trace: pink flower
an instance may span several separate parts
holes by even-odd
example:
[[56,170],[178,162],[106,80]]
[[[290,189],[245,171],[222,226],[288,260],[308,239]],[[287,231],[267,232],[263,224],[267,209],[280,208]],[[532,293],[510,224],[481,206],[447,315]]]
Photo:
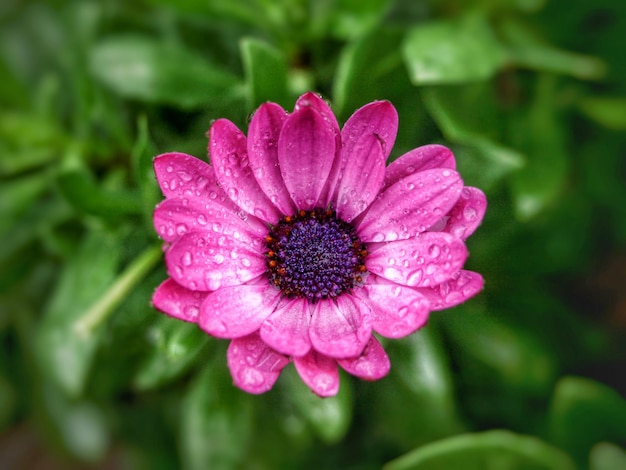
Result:
[[485,195],[476,188],[464,187],[451,152],[441,145],[428,145],[414,149],[384,167],[396,137],[398,120],[394,107],[387,101],[372,102],[356,111],[341,130],[330,108],[319,96],[309,92],[298,99],[291,115],[275,103],[263,103],[251,119],[247,138],[230,120],[215,120],[208,134],[211,165],[181,152],[161,155],[154,160],[155,175],[166,198],[154,211],[154,226],[164,242],[169,278],[158,287],[152,299],[155,307],[173,317],[196,323],[211,336],[231,339],[226,358],[236,386],[250,393],[263,393],[272,387],[284,366],[292,360],[302,380],[319,396],[336,395],[339,387],[338,366],[361,379],[376,380],[388,374],[391,362],[373,332],[388,338],[400,338],[411,334],[426,324],[430,312],[458,305],[481,290],[484,282],[479,274],[462,269],[468,254],[464,240],[479,226],[486,208]]

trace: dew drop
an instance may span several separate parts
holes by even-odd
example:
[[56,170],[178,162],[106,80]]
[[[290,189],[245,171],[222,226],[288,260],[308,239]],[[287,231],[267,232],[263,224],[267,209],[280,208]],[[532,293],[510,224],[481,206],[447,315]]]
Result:
[[434,258],[436,258],[441,254],[441,250],[439,246],[439,245],[434,244],[430,246],[429,251],[429,255]]
[[184,266],[189,266],[192,264],[193,258],[193,257],[190,251],[185,251],[182,256],[181,261]]
[[207,224],[207,220],[205,215],[203,214],[201,214],[197,216],[197,223],[200,225],[205,225]]
[[381,242],[385,240],[385,236],[383,233],[379,232],[375,232],[373,235],[372,240],[375,242]]

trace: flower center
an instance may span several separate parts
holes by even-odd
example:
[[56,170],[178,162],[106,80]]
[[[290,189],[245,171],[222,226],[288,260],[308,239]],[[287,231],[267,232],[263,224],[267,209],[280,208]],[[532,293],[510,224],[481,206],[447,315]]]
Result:
[[279,288],[284,296],[304,298],[313,304],[320,299],[334,298],[349,290],[363,281],[363,276],[366,271],[364,260],[367,253],[353,226],[339,219],[334,211],[327,209],[314,209],[310,211],[301,210],[295,216],[283,216],[279,222],[272,227],[265,241],[268,249],[266,256],[270,281]]

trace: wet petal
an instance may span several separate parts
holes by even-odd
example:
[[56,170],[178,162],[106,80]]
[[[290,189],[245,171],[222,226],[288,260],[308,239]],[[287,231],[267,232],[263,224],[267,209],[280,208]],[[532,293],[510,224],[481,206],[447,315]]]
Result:
[[413,237],[429,228],[444,216],[454,205],[458,200],[463,187],[463,183],[458,173],[448,169],[436,169],[412,174],[400,180],[382,192],[370,207],[358,224],[357,231],[362,241],[369,242],[391,241]]
[[154,307],[172,317],[189,322],[196,322],[200,311],[200,306],[209,293],[190,290],[180,285],[173,280],[168,278],[157,288],[152,297],[152,302]]
[[341,367],[349,373],[364,380],[377,380],[387,375],[390,369],[390,361],[388,356],[379,342],[373,335],[361,355],[355,358],[339,359],[338,362]]
[[308,334],[310,319],[310,308],[307,301],[300,299],[297,299],[286,302],[282,305],[263,322],[260,331],[261,338],[271,347],[281,353],[297,357],[305,355],[310,349],[311,345]]
[[372,329],[384,337],[393,338],[401,338],[411,334],[423,326],[427,322],[430,311],[430,306],[427,298],[415,289],[393,283],[389,283],[371,274],[362,290],[366,292],[372,306]]
[[414,173],[437,168],[448,168],[454,170],[456,169],[456,162],[453,154],[447,147],[436,144],[431,144],[416,148],[404,154],[388,165],[384,180],[384,188],[391,186],[401,179]]
[[312,107],[303,105],[287,118],[281,132],[278,144],[278,156],[281,172],[286,186],[297,208],[307,210],[316,207],[321,195],[335,158],[335,138],[323,116]]
[[425,232],[415,238],[383,244],[370,253],[366,259],[366,266],[369,271],[386,279],[406,286],[419,287],[434,286],[450,280],[455,273],[461,269],[467,257],[468,253],[465,245],[461,240],[446,233],[436,232]]
[[231,122],[225,119],[219,119],[212,124],[209,133],[209,152],[217,179],[230,199],[242,209],[262,220],[272,223],[276,222],[280,216],[278,210],[269,200],[259,185],[249,164],[247,152],[247,141],[245,135]]
[[[394,145],[398,126],[398,116],[394,107],[387,101],[377,101],[368,104],[357,110],[346,122],[341,133],[341,150],[338,168],[334,169],[329,181],[331,199],[327,200],[325,204],[332,203],[336,207],[346,206],[346,202],[342,198],[360,188],[363,193],[357,193],[360,200],[355,200],[354,207],[345,207],[345,216],[350,220],[364,209],[374,198],[381,187],[384,176],[385,162]],[[377,153],[371,154],[372,150]]]
[[462,191],[459,199],[453,208],[449,212],[446,224],[443,231],[463,240],[467,239],[476,229],[480,224],[486,211],[487,203],[486,197],[482,191],[473,187],[465,187]]
[[461,270],[453,275],[451,279],[439,285],[427,288],[418,288],[419,292],[427,298],[430,304],[432,310],[441,310],[453,307],[463,302],[472,297],[482,290],[484,283],[482,276],[476,272]]
[[201,307],[198,323],[201,328],[213,336],[221,338],[235,338],[248,335],[258,330],[263,322],[275,310],[280,298],[280,292],[268,283],[264,282],[257,285],[243,285],[224,287],[208,295]]
[[248,155],[250,166],[259,185],[272,203],[284,214],[293,214],[297,211],[290,197],[282,177],[278,161],[278,139],[287,114],[283,108],[274,103],[263,103],[254,114],[249,125],[248,136]]
[[233,339],[230,343],[227,353],[227,360],[235,385],[248,393],[257,394],[264,393],[272,388],[282,370],[290,361],[287,357],[278,353],[266,345],[256,333],[242,338]]
[[314,348],[321,353],[334,358],[351,357],[359,355],[371,337],[371,309],[367,303],[356,299],[349,295],[344,294],[333,300],[323,300],[313,305],[311,323],[309,333],[311,342]]
[[245,214],[243,219],[226,207],[216,203],[192,199],[188,201],[178,198],[163,200],[154,211],[153,220],[154,226],[159,236],[164,240],[171,243],[187,232],[196,231],[208,231],[231,236],[237,235],[244,241],[261,249],[261,240],[267,232],[267,226],[257,218]]
[[155,174],[164,195],[168,198],[179,198],[184,199],[197,197],[218,200],[226,197],[219,186],[212,168],[208,163],[187,154],[172,152],[157,156],[153,162]]
[[336,361],[313,350],[304,356],[294,358],[294,364],[298,373],[303,381],[313,392],[322,397],[327,397],[336,395],[339,389],[340,382],[337,363]]
[[240,239],[214,232],[187,232],[170,246],[165,256],[169,275],[179,284],[192,290],[213,291],[225,286],[239,285],[257,277],[266,271],[266,263],[262,254]]

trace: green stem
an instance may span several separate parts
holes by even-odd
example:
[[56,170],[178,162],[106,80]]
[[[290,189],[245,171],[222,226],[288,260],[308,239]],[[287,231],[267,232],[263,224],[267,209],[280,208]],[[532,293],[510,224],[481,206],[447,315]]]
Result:
[[80,336],[85,337],[89,337],[99,325],[100,325],[110,316],[129,293],[144,277],[148,273],[152,270],[162,255],[162,250],[158,247],[152,246],[147,249],[137,257],[117,279],[113,285],[74,323],[74,331]]

